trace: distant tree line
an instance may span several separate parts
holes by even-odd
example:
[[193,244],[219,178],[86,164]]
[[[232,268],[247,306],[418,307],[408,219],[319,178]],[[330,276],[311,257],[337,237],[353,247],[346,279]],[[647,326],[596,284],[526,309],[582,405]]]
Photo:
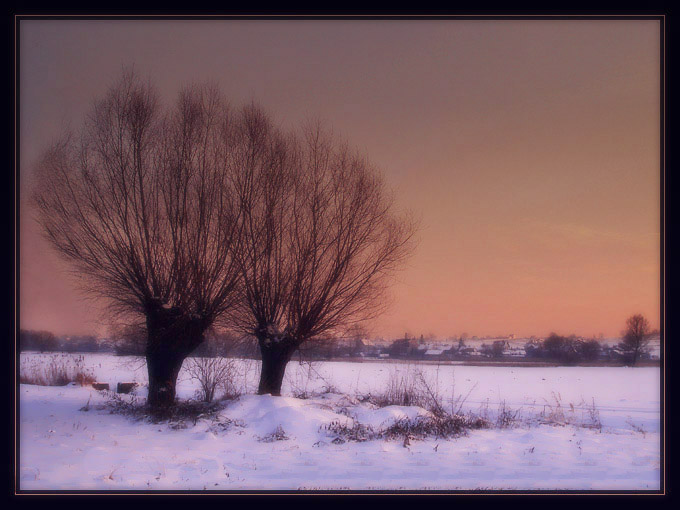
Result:
[[33,351],[48,352],[52,351],[71,352],[86,352],[113,351],[113,345],[92,335],[78,335],[66,337],[57,337],[54,333],[47,331],[20,330],[19,339],[19,346],[21,351]]
[[574,335],[568,336],[562,336],[552,332],[545,340],[529,344],[525,346],[526,356],[530,358],[539,358],[559,361],[566,364],[570,364],[585,361],[593,361],[600,358],[602,351],[602,346],[600,342],[594,339],[582,339]]
[[[659,332],[650,328],[644,317],[637,315],[628,319],[626,330],[622,332],[621,342],[613,346],[604,345],[596,339],[586,339],[573,335],[566,336],[552,333],[545,339],[532,339],[524,344],[522,356],[508,356],[509,346],[508,340],[496,340],[489,344],[483,344],[477,349],[468,347],[463,337],[441,352],[437,359],[464,360],[473,358],[471,353],[476,351],[478,357],[496,360],[539,360],[555,362],[567,365],[601,360],[616,361],[632,365],[641,360],[650,359],[650,339]],[[113,331],[109,338],[103,339],[90,335],[59,337],[48,331],[20,330],[20,347],[22,351],[107,352],[129,356],[144,356],[147,335],[143,324],[121,326]],[[426,351],[418,348],[419,343],[415,339],[401,338],[383,346],[364,344],[365,332],[361,331],[342,336],[327,335],[305,345],[298,352],[297,357],[304,360],[328,360],[342,358],[376,357],[382,354],[390,358],[410,360],[424,359]],[[262,359],[256,338],[227,331],[210,330],[206,333],[204,342],[191,353],[195,357],[225,357]]]
[[[108,338],[99,338],[93,335],[70,336],[60,337],[49,331],[20,330],[19,338],[19,351],[60,352],[107,352],[122,356],[144,356],[147,334],[143,325],[134,324],[117,327]],[[226,331],[208,331],[203,343],[192,352],[192,357],[230,357],[260,359],[260,352],[256,340],[250,336]],[[300,349],[300,356],[304,359],[328,360],[339,357],[357,357],[368,351],[361,339],[349,339],[327,336],[319,338]]]

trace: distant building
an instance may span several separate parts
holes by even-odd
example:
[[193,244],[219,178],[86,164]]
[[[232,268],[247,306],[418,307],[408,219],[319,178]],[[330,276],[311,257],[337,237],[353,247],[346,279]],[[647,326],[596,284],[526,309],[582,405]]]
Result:
[[443,349],[428,349],[424,354],[425,357],[431,357],[429,358],[436,357],[440,357],[443,355],[444,351]]

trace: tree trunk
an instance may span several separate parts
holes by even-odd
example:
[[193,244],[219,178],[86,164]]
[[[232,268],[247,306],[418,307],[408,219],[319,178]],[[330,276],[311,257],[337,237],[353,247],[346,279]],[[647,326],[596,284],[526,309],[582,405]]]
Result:
[[282,384],[287,364],[298,347],[296,343],[288,339],[277,341],[265,338],[258,341],[260,348],[262,363],[261,372],[258,390],[258,394],[269,394],[280,397]]
[[176,352],[170,352],[166,349],[157,349],[154,351],[147,351],[146,358],[149,382],[147,402],[151,409],[158,413],[168,409],[174,405],[176,394],[176,383],[178,375],[185,357]]
[[147,335],[146,358],[149,383],[147,403],[155,415],[164,415],[175,404],[177,378],[185,358],[203,342],[206,327],[203,319],[190,317],[181,313],[176,309],[156,308],[147,313]]

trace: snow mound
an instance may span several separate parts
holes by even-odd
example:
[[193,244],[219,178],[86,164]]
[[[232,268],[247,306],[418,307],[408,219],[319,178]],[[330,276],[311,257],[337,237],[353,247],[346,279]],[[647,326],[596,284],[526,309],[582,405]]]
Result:
[[424,418],[431,417],[431,413],[423,408],[415,406],[402,406],[392,405],[381,408],[373,409],[362,406],[358,406],[348,411],[357,422],[370,427],[377,432],[385,430],[396,422],[402,420],[414,421],[420,417]]
[[335,422],[348,427],[355,426],[352,418],[335,412],[329,407],[314,401],[304,400],[291,397],[264,395],[246,395],[241,397],[222,412],[221,416],[231,420],[245,422],[250,430],[260,437],[264,437],[276,433],[278,429],[282,429],[286,436],[292,439],[317,439],[319,435],[323,435],[323,427]]
[[431,412],[416,406],[401,406],[393,405],[377,409],[373,404],[360,403],[353,399],[339,395],[327,394],[311,399],[265,395],[245,395],[222,411],[221,417],[244,423],[257,436],[262,438],[283,433],[289,438],[315,441],[328,435],[325,431],[330,424],[335,423],[343,427],[351,428],[358,424],[366,425],[379,433],[400,420],[414,421],[420,418],[431,417]]

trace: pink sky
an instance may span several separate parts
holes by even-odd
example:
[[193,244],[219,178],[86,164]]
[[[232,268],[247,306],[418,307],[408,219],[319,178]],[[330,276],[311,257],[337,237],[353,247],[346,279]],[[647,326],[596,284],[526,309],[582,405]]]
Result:
[[[372,335],[433,334],[443,338],[466,331],[471,335],[501,334],[544,335],[550,332],[616,336],[631,313],[645,313],[654,327],[659,327],[659,23],[655,21],[213,21],[21,21],[21,194],[28,194],[32,164],[65,125],[79,126],[90,105],[120,73],[121,66],[133,64],[141,74],[151,77],[168,101],[187,82],[216,80],[235,105],[255,98],[286,125],[316,116],[325,120],[380,167],[397,194],[399,207],[413,210],[423,222],[418,250],[394,285],[391,311],[371,324]],[[103,332],[99,304],[84,301],[66,271],[43,240],[24,205],[21,218],[21,327],[67,333]]]

